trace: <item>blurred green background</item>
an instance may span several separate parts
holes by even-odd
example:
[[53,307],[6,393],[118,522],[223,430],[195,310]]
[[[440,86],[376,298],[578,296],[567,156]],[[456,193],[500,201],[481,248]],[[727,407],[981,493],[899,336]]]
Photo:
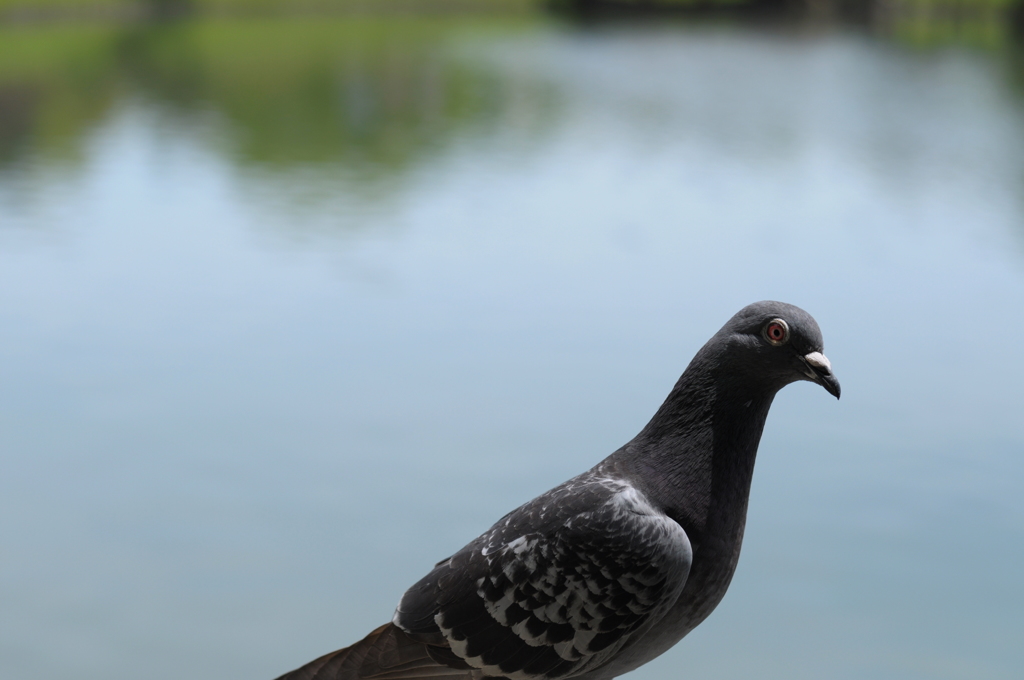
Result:
[[663,22],[780,22],[812,30],[845,25],[914,49],[934,49],[955,44],[992,53],[1016,65],[1019,4],[1011,0],[706,0],[601,1],[575,0],[553,4],[530,0],[391,0],[294,3],[274,0],[0,0],[0,167],[15,162],[28,147],[72,163],[86,132],[108,115],[111,106],[123,96],[150,97],[184,113],[213,114],[229,119],[231,153],[242,163],[285,166],[320,161],[356,160],[389,173],[450,138],[452,128],[486,127],[505,106],[506,86],[488,81],[489,75],[447,58],[445,45],[468,34],[481,38],[525,29],[543,16],[565,22],[619,20],[630,17]]

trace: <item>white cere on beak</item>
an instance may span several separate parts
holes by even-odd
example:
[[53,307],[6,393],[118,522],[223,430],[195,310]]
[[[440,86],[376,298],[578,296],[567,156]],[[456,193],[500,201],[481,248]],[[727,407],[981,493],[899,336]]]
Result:
[[831,365],[829,360],[821,352],[811,352],[804,356],[805,361],[812,367],[825,370],[827,372],[831,372]]

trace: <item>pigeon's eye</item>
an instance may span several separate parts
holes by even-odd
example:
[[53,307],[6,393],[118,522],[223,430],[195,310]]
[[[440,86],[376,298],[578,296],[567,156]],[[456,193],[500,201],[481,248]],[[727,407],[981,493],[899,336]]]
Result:
[[766,340],[771,344],[777,346],[781,345],[788,341],[789,337],[789,329],[787,323],[782,319],[774,319],[765,326],[763,333]]

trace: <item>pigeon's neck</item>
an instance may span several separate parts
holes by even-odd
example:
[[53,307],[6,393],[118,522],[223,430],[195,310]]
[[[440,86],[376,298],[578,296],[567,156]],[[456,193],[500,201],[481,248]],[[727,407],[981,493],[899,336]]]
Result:
[[744,528],[747,502],[757,449],[766,418],[777,388],[752,380],[750,375],[718,360],[707,345],[685,371],[662,406],[643,430],[621,450],[623,463],[628,460],[634,479],[663,511],[682,525],[697,550],[713,536],[721,549],[738,548]]

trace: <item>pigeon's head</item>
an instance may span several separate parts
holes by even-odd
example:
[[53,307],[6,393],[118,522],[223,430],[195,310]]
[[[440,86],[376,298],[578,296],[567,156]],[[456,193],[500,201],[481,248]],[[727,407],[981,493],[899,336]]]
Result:
[[725,342],[728,363],[742,370],[747,376],[756,375],[765,379],[772,388],[777,389],[798,380],[809,380],[820,385],[836,398],[840,397],[840,384],[832,372],[830,363],[823,353],[823,340],[818,324],[807,312],[793,305],[772,301],[763,301],[749,305],[738,312],[717,334],[717,339]]

